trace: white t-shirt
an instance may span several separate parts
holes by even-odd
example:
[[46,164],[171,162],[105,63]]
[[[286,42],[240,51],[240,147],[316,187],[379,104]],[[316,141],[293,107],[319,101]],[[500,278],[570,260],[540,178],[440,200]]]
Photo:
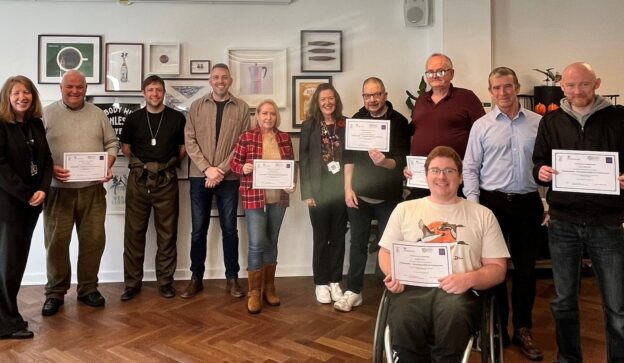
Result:
[[453,272],[457,273],[473,271],[482,267],[481,258],[506,258],[510,256],[497,220],[490,210],[476,203],[462,199],[458,203],[450,205],[436,204],[427,197],[400,203],[392,213],[379,244],[383,248],[390,250],[393,242],[401,241],[434,243],[447,242],[456,242],[452,249],[453,263]]

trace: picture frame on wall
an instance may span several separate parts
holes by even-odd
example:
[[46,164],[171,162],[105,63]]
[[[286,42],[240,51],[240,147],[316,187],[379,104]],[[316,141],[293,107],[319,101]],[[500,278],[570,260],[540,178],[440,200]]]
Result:
[[210,60],[191,60],[190,63],[190,73],[193,74],[210,74],[211,64]]
[[106,63],[105,72],[105,91],[110,92],[142,92],[141,86],[143,79],[143,44],[137,43],[106,43],[105,50]]
[[106,191],[106,203],[107,201],[106,213],[111,215],[116,214],[125,214],[126,198],[126,192],[127,188],[129,171],[128,166],[128,159],[124,157],[118,157],[113,165],[112,170],[113,178],[104,184]]
[[64,73],[71,70],[78,70],[84,74],[88,84],[101,84],[101,43],[102,37],[98,35],[55,35],[43,34],[38,36],[38,83],[43,84],[59,84]]
[[343,65],[342,46],[342,31],[338,30],[301,30],[301,72],[342,72]]
[[306,120],[309,106],[313,95],[319,85],[323,83],[332,83],[332,76],[292,76],[292,128],[301,128],[302,123]]
[[[119,139],[126,117],[131,113],[139,109],[145,105],[144,97],[140,96],[120,96],[98,95],[88,95],[86,98],[87,102],[92,103],[99,108],[102,109],[109,119],[118,139]],[[118,155],[123,155],[120,149]]]
[[287,53],[286,49],[265,49],[243,48],[234,48],[228,50],[228,57],[230,70],[233,80],[231,91],[250,105],[254,109],[263,99],[271,99],[275,101],[279,107],[286,107],[287,101]]
[[181,112],[187,116],[192,102],[210,93],[212,89],[208,81],[208,78],[164,78],[165,86],[165,97],[164,104]]
[[149,44],[149,73],[161,75],[178,75],[180,72],[180,43],[160,43],[153,43]]

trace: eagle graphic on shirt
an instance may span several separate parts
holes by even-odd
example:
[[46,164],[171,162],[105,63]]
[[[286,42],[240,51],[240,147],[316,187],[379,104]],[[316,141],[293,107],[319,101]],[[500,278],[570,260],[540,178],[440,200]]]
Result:
[[420,238],[418,242],[435,243],[444,243],[455,242],[459,245],[467,245],[465,242],[457,240],[457,229],[464,226],[460,224],[453,224],[442,221],[436,221],[432,222],[427,225],[421,219],[419,222],[419,226],[424,236]]

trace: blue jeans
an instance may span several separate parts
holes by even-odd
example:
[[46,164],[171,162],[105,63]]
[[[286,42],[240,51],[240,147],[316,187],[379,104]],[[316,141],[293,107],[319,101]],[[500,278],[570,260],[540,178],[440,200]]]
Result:
[[582,254],[585,246],[589,254],[602,296],[606,328],[607,356],[609,362],[624,362],[624,230],[621,226],[601,226],[579,225],[558,220],[552,220],[549,226],[549,245],[552,262],[553,277],[557,296],[550,305],[556,324],[558,350],[558,361],[563,362],[582,362],[580,338],[580,323],[578,302]]
[[261,208],[253,209],[247,209],[245,213],[247,224],[249,240],[248,267],[248,271],[260,270],[264,265],[277,264],[277,246],[279,233],[284,216],[286,208],[276,204],[267,204],[265,209]]
[[203,279],[207,247],[207,235],[210,222],[210,215],[213,197],[216,197],[216,202],[219,214],[219,220],[222,233],[222,238],[225,272],[227,278],[237,277],[240,269],[238,262],[238,245],[237,216],[239,180],[224,180],[214,188],[204,188],[204,177],[190,177],[190,192],[192,225],[190,254],[192,278]]
[[372,220],[377,218],[378,224],[378,233],[382,236],[391,213],[400,200],[389,200],[376,204],[366,202],[358,197],[358,208],[347,208],[348,217],[351,231],[351,237],[349,259],[349,267],[347,281],[347,290],[357,293],[361,293],[368,254],[368,247]]

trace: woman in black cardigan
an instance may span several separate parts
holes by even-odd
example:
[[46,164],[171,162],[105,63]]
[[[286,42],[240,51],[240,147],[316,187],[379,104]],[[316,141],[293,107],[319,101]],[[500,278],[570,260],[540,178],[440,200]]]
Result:
[[344,197],[344,178],[341,154],[345,123],[345,118],[342,113],[342,103],[339,95],[331,84],[325,83],[318,86],[311,99],[307,117],[302,126],[300,141],[300,178],[302,200],[308,205],[313,232],[313,274],[316,287],[316,298],[319,303],[327,304],[342,298],[342,292],[339,283],[342,279],[345,249],[345,237],[347,221],[347,215]]
[[51,182],[53,165],[49,148],[46,139],[44,126],[41,120],[42,108],[37,90],[31,80],[21,75],[8,78],[0,92],[0,339],[25,339],[34,337],[18,310],[17,296],[25,269],[31,242],[31,238]]

